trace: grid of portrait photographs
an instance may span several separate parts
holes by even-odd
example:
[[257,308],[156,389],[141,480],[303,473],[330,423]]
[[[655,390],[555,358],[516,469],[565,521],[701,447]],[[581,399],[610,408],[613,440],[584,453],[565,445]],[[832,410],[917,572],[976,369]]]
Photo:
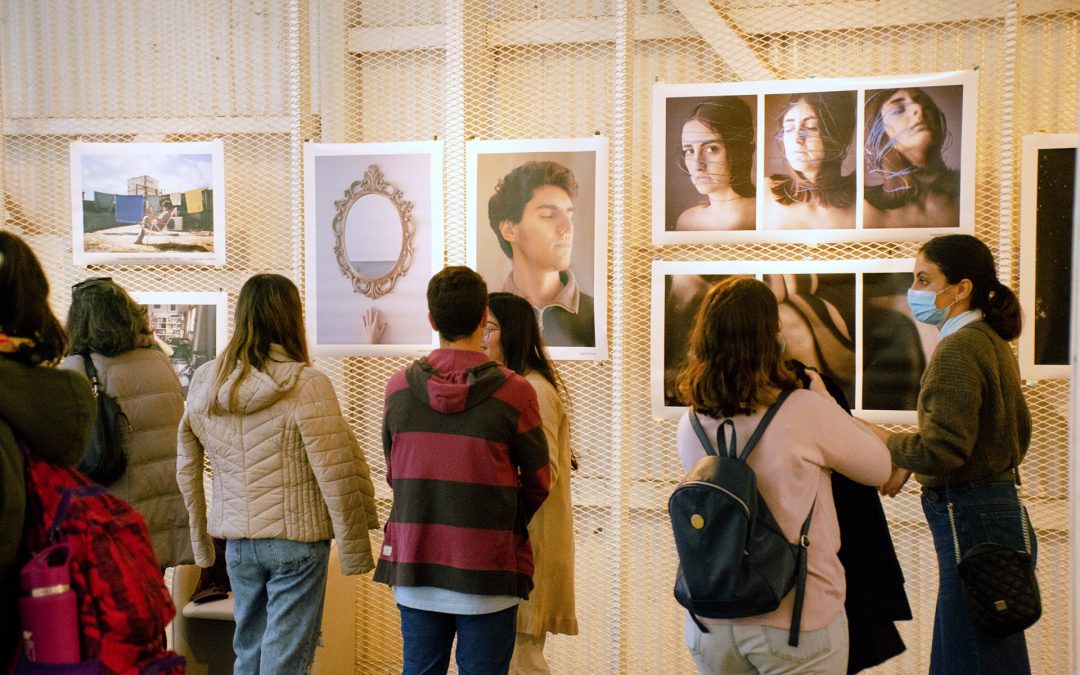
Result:
[[421,142],[337,144],[308,143],[304,146],[307,340],[314,356],[418,356],[428,353],[438,342],[427,318],[426,286],[432,275],[443,267],[442,161],[443,147],[440,141]]
[[544,342],[552,358],[563,360],[602,360],[607,358],[606,312],[607,194],[608,142],[605,137],[592,138],[497,141],[473,141],[466,143],[467,167],[466,192],[467,264],[484,277],[490,291],[510,291],[525,297],[537,310]]
[[698,84],[654,84],[652,130],[652,165],[653,241],[656,245],[749,242],[804,243],[921,240],[937,234],[974,233],[974,176],[977,82],[975,70],[910,76]]
[[651,391],[653,413],[659,417],[677,418],[686,410],[677,393],[677,377],[685,364],[694,318],[708,290],[730,276],[750,276],[770,286],[778,301],[786,358],[795,359],[829,376],[842,390],[853,412],[871,422],[890,424],[915,424],[920,378],[937,342],[937,328],[915,321],[906,303],[906,293],[912,282],[913,259],[793,262],[654,261],[652,282]]
[[225,292],[139,292],[131,292],[132,298],[147,308],[149,322],[157,345],[168,357],[181,383],[185,398],[193,374],[203,364],[214,359],[227,340],[227,297]]
[[1024,137],[1021,170],[1021,230],[1019,295],[1025,318],[1025,329],[1019,337],[1019,357],[1022,376],[1032,379],[1068,378],[1070,374],[1069,347],[1071,343],[1072,277],[1078,134],[1035,134]]
[[170,264],[223,265],[225,261],[225,223],[223,143],[219,140],[203,142],[157,143],[99,143],[73,142],[70,147],[73,257],[75,264]]

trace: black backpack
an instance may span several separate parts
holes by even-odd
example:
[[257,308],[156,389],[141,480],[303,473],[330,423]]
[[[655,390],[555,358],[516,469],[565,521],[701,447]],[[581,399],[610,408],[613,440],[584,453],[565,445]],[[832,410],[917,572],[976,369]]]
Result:
[[82,357],[86,374],[91,383],[98,406],[98,416],[87,442],[87,446],[77,468],[97,483],[107,486],[119,479],[126,470],[127,456],[124,446],[124,437],[130,429],[130,424],[116,399],[106,393],[98,380],[97,373],[89,353],[83,353]]
[[[816,499],[801,528],[799,543],[793,545],[782,531],[757,488],[755,473],[746,461],[775,414],[791,392],[783,391],[761,420],[742,452],[737,454],[733,421],[725,419],[716,433],[721,454],[717,456],[693,409],[689,414],[689,419],[707,455],[696,464],[671,494],[668,509],[680,561],[674,592],[677,601],[691,612],[692,618],[703,632],[709,632],[696,616],[728,619],[760,615],[776,609],[793,587],[796,591],[788,645],[797,646],[806,579],[808,533]],[[731,427],[731,443],[729,448],[724,435],[725,427]]]

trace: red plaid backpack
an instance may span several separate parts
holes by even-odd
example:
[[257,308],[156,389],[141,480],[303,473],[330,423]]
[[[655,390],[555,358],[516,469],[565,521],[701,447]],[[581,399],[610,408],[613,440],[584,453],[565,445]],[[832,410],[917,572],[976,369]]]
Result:
[[26,451],[27,512],[23,543],[25,551],[36,552],[53,543],[66,542],[71,548],[71,585],[78,599],[82,657],[89,661],[100,661],[102,673],[125,675],[183,675],[185,658],[165,648],[164,629],[175,615],[175,609],[162,577],[143,518],[124,501],[107,493],[104,487],[95,484],[75,469],[49,464]]

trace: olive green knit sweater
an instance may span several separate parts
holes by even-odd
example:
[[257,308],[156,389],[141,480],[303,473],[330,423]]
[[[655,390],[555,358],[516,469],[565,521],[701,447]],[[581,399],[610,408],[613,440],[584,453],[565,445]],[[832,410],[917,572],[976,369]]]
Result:
[[1021,391],[1018,364],[1008,344],[984,321],[979,320],[965,326],[939,343],[921,380],[918,408],[919,432],[893,434],[888,443],[894,464],[913,471],[921,484],[931,487],[1008,479],[1014,458],[1022,459],[1028,448],[1031,432],[1031,417]]

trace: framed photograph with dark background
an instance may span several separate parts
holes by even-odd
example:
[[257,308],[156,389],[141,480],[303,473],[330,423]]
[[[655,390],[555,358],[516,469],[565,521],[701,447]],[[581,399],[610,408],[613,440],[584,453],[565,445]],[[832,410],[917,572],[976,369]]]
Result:
[[1071,291],[1076,185],[1078,134],[1035,134],[1024,137],[1021,171],[1020,301],[1024,310],[1025,324],[1019,340],[1019,356],[1023,377],[1033,379],[1067,378],[1070,374],[1069,355],[1072,304]]
[[975,70],[900,76],[687,84],[660,83],[653,86],[652,123],[652,211],[654,244],[871,242],[921,240],[933,235],[974,232],[975,140],[978,76]]
[[911,285],[913,260],[890,260],[785,262],[761,261],[654,262],[652,288],[651,388],[654,414],[661,417],[678,417],[683,409],[674,386],[679,372],[685,364],[693,321],[700,304],[713,285],[730,276],[752,276],[768,284],[777,298],[787,358],[796,359],[828,375],[841,387],[852,409],[865,419],[879,423],[914,424],[919,380],[936,342],[936,331],[915,321],[906,306],[906,289]]

